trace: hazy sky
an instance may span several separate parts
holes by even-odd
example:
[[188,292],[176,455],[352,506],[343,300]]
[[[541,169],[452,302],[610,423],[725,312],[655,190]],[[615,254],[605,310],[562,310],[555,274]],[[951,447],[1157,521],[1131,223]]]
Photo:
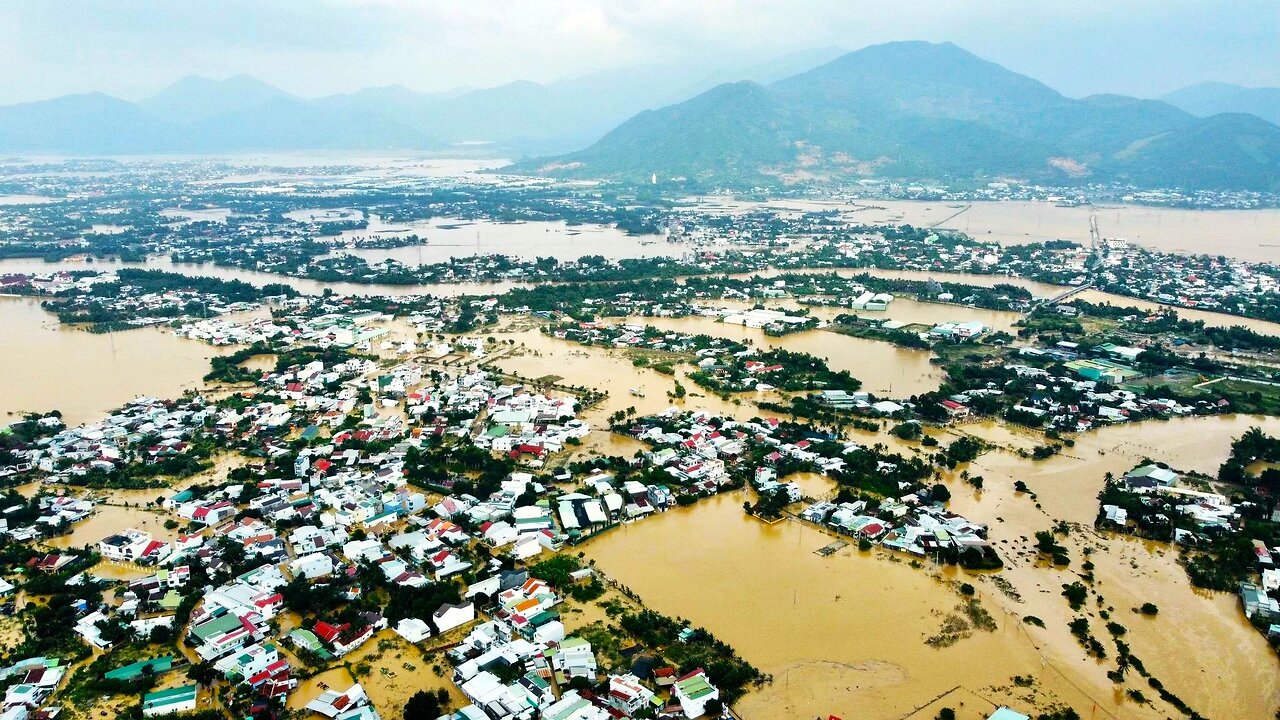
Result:
[[5,0],[0,6],[0,104],[96,90],[136,100],[189,73],[221,76],[244,72],[306,97],[395,83],[421,90],[440,90],[461,85],[488,86],[519,79],[550,81],[623,66],[669,62],[699,64],[713,57],[771,57],[815,47],[859,48],[868,44],[905,39],[950,40],[986,58],[1036,78],[1071,96],[1109,91],[1150,97],[1204,79],[1280,87],[1280,0],[989,0],[256,0]]

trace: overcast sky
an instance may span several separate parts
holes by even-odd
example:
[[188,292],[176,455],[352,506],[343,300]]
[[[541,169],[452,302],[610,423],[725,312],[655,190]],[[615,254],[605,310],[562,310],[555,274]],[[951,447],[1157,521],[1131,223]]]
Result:
[[244,72],[306,97],[396,83],[420,90],[496,85],[520,78],[544,82],[625,66],[660,63],[706,64],[708,58],[768,58],[815,47],[857,48],[894,39],[947,40],[1076,97],[1103,91],[1151,97],[1204,79],[1280,87],[1280,0],[1068,0],[514,0],[5,0],[0,6],[0,104],[96,90],[131,99],[141,98],[190,73],[219,77]]

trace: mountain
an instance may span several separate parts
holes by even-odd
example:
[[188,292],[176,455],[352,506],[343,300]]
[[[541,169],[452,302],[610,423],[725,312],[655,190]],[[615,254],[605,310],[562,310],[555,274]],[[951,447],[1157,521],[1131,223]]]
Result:
[[362,94],[364,102],[376,102],[379,112],[449,143],[482,142],[492,144],[495,151],[519,155],[565,152],[586,147],[635,113],[685,100],[730,79],[776,80],[837,56],[839,50],[818,49],[767,60],[739,58],[719,60],[712,69],[677,65],[650,65],[616,69],[547,84],[517,81],[494,87],[442,94],[427,94],[397,89],[373,96],[362,93],[320,99],[318,103],[350,102]]
[[443,146],[419,130],[362,109],[321,109],[284,95],[252,107],[236,109],[185,122],[170,121],[157,116],[137,104],[100,94],[70,95],[47,101],[0,107],[0,151],[12,153],[41,152],[73,154],[202,153],[249,151],[329,149],[437,149]]
[[516,164],[515,169],[565,175],[648,179],[651,173],[715,183],[745,183],[865,177],[984,177],[1010,175],[1055,182],[1085,179],[1121,180],[1149,186],[1280,189],[1273,125],[1248,123],[1232,116],[1201,119],[1162,102],[1107,95],[1071,100],[1039,82],[982,59],[950,43],[900,42],[864,48],[808,71],[768,84],[726,84],[682,103],[636,115],[583,151]]
[[135,104],[97,93],[64,96],[49,101],[26,103],[0,107],[0,151],[11,152],[37,151],[74,154],[93,153],[128,153],[143,152],[154,146],[166,147],[178,137],[178,130],[176,126],[154,117]]
[[[1197,120],[1179,131],[1164,134],[1142,141],[1138,147],[1116,154],[1114,166],[1129,176],[1139,179],[1160,179],[1159,185],[1194,188],[1202,186],[1253,189],[1280,189],[1280,128],[1253,115],[1224,113]],[[1209,186],[1205,179],[1213,179]]]
[[185,148],[189,152],[226,152],[250,150],[353,150],[403,149],[424,150],[439,149],[442,145],[417,128],[406,125],[384,115],[367,111],[361,107],[346,109],[320,109],[309,103],[289,98],[278,98],[260,106],[209,117],[184,127],[186,139],[200,138],[198,146]]
[[462,88],[426,94],[397,84],[303,100],[256,78],[240,75],[218,80],[192,75],[135,104],[96,94],[0,108],[0,148],[10,152],[111,153],[183,152],[187,153],[308,149],[378,149],[439,150],[467,142],[469,151],[516,157],[562,153],[587,147],[634,114],[687,99],[726,81],[745,79],[769,83],[838,56],[841,51],[826,47],[763,60],[750,56],[711,59],[695,64],[660,64],[611,70],[552,83],[514,82],[492,88]]
[[1159,98],[1165,102],[1198,116],[1205,116],[1223,113],[1245,113],[1254,115],[1273,124],[1280,125],[1280,88],[1251,88],[1220,82],[1205,82],[1175,91]]
[[237,75],[220,81],[194,75],[183,78],[155,95],[140,101],[139,106],[158,118],[175,123],[191,122],[227,113],[247,110],[264,105],[272,101],[292,98],[289,94],[276,87],[246,75]]

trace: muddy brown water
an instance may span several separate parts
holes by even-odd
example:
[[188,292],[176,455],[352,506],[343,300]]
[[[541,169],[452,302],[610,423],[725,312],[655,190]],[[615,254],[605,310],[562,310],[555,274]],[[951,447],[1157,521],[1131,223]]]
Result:
[[55,316],[42,310],[37,299],[0,296],[0,424],[14,421],[18,412],[61,410],[65,422],[73,425],[97,419],[110,410],[139,395],[174,398],[187,389],[199,386],[212,356],[229,353],[232,348],[215,348],[196,341],[179,338],[164,329],[146,328],[99,334],[61,325]]

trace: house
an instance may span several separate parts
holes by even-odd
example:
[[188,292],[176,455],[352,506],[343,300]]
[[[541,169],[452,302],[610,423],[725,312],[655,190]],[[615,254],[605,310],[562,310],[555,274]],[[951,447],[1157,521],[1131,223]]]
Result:
[[[1124,475],[1124,479],[1132,487],[1151,486],[1167,487],[1174,484],[1178,479],[1177,473],[1167,468],[1154,464],[1150,464],[1133,469]],[[1141,482],[1145,480],[1150,482]]]
[[357,683],[342,693],[332,690],[327,690],[314,700],[308,703],[305,708],[329,718],[337,718],[351,711],[369,704],[369,700],[361,685]]
[[703,669],[699,668],[678,678],[675,683],[673,693],[678,700],[682,710],[688,718],[698,718],[707,713],[706,707],[711,701],[719,699],[719,691],[710,683]]
[[405,618],[398,622],[393,630],[408,642],[412,643],[416,643],[431,637],[431,627],[425,622],[416,618]]
[[441,634],[474,620],[476,616],[474,604],[470,602],[456,605],[444,604],[433,613],[433,621],[437,629]]
[[1246,617],[1252,620],[1255,616],[1259,616],[1265,620],[1272,620],[1280,618],[1280,606],[1275,599],[1268,596],[1263,589],[1249,582],[1242,582],[1240,586],[1240,596]]
[[143,715],[148,717],[173,714],[195,710],[197,705],[198,685],[189,685],[145,694],[143,698],[142,709]]
[[136,662],[113,669],[103,674],[104,679],[129,682],[137,679],[145,674],[157,674],[169,671],[173,667],[174,656],[164,656]]
[[645,686],[641,684],[639,678],[629,673],[624,675],[610,675],[609,680],[609,689],[606,701],[610,707],[615,709],[628,717],[633,717],[642,710],[652,707],[656,695]]
[[1127,510],[1118,506],[1112,505],[1103,505],[1102,510],[1106,518],[1107,522],[1120,526],[1126,525],[1128,519]]
[[576,690],[570,690],[562,695],[560,700],[547,708],[542,713],[543,720],[610,720],[611,716],[607,711],[592,704],[580,696]]
[[277,664],[281,659],[278,649],[270,643],[263,643],[245,647],[216,661],[214,665],[228,680],[244,682],[273,666]]
[[109,535],[98,542],[98,550],[105,559],[120,562],[160,561],[169,555],[172,550],[168,543],[153,539],[150,533],[131,528],[120,533]]
[[564,639],[551,657],[551,663],[556,675],[557,682],[566,683],[574,678],[582,677],[594,683],[596,674],[597,664],[591,645],[587,640],[575,637]]

